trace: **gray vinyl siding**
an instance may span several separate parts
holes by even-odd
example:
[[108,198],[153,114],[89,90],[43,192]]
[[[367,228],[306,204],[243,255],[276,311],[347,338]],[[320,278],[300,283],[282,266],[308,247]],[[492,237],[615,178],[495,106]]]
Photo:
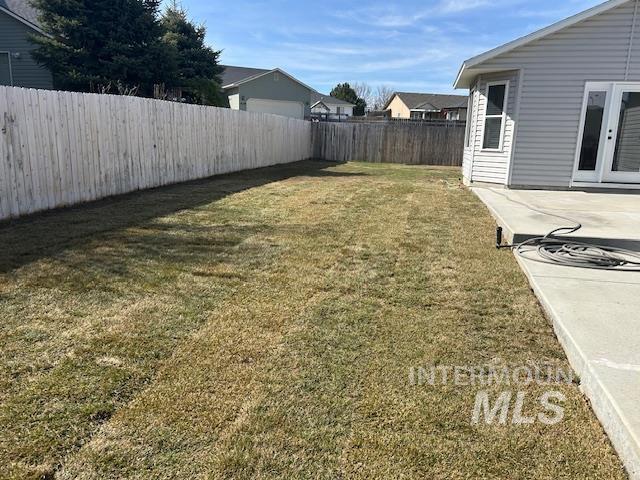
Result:
[[[310,116],[310,104],[311,90],[283,74],[279,72],[273,72],[238,86],[238,92],[240,96],[240,110],[246,110],[246,101],[252,98],[261,99],[291,101],[299,102],[303,103],[305,117]],[[277,81],[275,75],[278,74]]]
[[[14,54],[10,58],[13,77],[13,85],[22,87],[52,89],[52,78],[50,72],[37,64],[30,54],[34,47],[30,40],[30,34],[37,32],[28,26],[3,12],[0,11],[0,51],[9,51],[11,54],[20,53],[19,58],[16,58]],[[8,84],[8,76],[3,74],[0,77],[3,81],[3,84]],[[7,55],[2,61],[2,66],[6,63]]]
[[[518,72],[510,71],[497,74],[483,75],[478,78],[476,83],[477,91],[474,98],[474,120],[472,130],[472,149],[473,161],[471,175],[471,181],[506,184],[512,148],[514,128],[515,124],[514,119],[516,108],[518,85]],[[509,81],[506,105],[506,117],[502,150],[498,152],[483,150],[483,145],[487,87],[487,83]]]
[[636,21],[636,26],[628,78],[625,77],[634,13],[634,0],[625,4],[484,62],[479,68],[523,69],[521,100],[518,116],[518,125],[512,169],[511,186],[543,186],[568,187],[572,177],[584,90],[586,81],[640,81],[640,16]]

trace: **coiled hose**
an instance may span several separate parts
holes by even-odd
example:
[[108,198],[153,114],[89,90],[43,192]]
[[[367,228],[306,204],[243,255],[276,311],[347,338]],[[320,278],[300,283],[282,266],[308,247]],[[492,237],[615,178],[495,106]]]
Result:
[[575,224],[574,226],[557,228],[543,236],[532,238],[517,244],[499,246],[499,248],[511,248],[519,257],[536,262],[578,268],[635,272],[640,272],[640,252],[609,246],[577,241],[561,237],[577,232],[583,227],[581,223],[571,218],[542,210],[511,198],[507,195],[493,189],[485,187],[472,187],[488,190],[530,210],[537,213],[567,221]]
[[554,230],[542,237],[535,237],[520,243],[511,246],[517,255],[528,260],[544,263],[579,268],[640,272],[640,253],[625,249],[565,239],[555,235],[568,235],[579,230],[583,226],[579,224],[574,227],[562,227]]

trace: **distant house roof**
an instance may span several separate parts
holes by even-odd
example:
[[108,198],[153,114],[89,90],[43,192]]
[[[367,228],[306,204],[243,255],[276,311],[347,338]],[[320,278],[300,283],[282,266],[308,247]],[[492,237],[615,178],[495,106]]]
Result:
[[311,104],[313,105],[319,102],[326,104],[352,106],[356,106],[349,102],[327,95],[322,94],[316,91],[312,91],[311,96]]
[[38,11],[32,6],[28,0],[0,0],[0,10],[5,12],[25,24],[41,32],[41,27],[38,18]]
[[468,96],[441,94],[421,93],[395,92],[384,107],[386,111],[392,99],[397,95],[405,104],[411,110],[430,110],[425,106],[430,106],[432,110],[438,111],[449,108],[462,108],[467,106]]
[[321,108],[327,111],[329,111],[330,110],[328,106],[321,101],[314,102],[311,106],[312,109],[317,108]]
[[294,77],[280,68],[268,69],[259,69],[255,68],[221,65],[225,69],[221,76],[223,89],[233,88],[258,78],[262,76],[273,72],[277,72],[285,76],[313,92],[315,90]]
[[254,68],[220,65],[225,68],[221,75],[222,85],[225,86],[237,83],[238,82],[270,72],[271,70]]
[[437,107],[432,104],[428,102],[427,102],[420,104],[410,109],[413,110],[436,111],[437,112],[441,111],[443,109]]
[[353,104],[331,96],[322,94],[318,92],[314,89],[306,85],[286,72],[278,68],[270,69],[264,69],[244,67],[235,66],[221,65],[225,69],[221,75],[222,84],[223,88],[231,88],[259,77],[275,71],[279,72],[307,88],[311,91],[311,95],[310,102],[312,107],[319,102],[326,104],[339,105],[346,105],[353,106]]

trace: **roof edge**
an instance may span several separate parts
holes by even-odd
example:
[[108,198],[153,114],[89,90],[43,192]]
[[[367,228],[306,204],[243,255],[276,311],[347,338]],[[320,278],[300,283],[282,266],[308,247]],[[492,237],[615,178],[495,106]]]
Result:
[[399,92],[392,92],[394,93],[390,96],[382,110],[384,111],[388,109],[389,106],[393,99],[397,96]]
[[[322,99],[315,103],[321,102],[327,105],[349,106],[355,107],[356,105],[341,99],[336,98],[329,95],[325,95],[318,92],[314,90],[314,92],[319,94],[320,96],[321,94]],[[341,102],[339,103],[333,103],[332,104],[331,99],[338,100]]]
[[461,66],[454,84],[454,88],[465,88],[461,81],[466,71],[478,65],[499,55],[506,53],[519,47],[552,34],[569,27],[594,16],[605,12],[633,0],[609,0],[601,4],[554,23],[546,27],[523,36],[464,61]]
[[29,27],[34,30],[43,35],[49,36],[43,29],[19,15],[12,11],[0,5],[0,11],[5,13],[15,19]]
[[293,81],[303,86],[311,91],[315,92],[315,90],[302,82],[283,70],[279,68],[276,68],[251,76],[245,78],[227,85],[222,86],[223,89],[233,88],[261,77],[275,72],[278,72],[284,75]]

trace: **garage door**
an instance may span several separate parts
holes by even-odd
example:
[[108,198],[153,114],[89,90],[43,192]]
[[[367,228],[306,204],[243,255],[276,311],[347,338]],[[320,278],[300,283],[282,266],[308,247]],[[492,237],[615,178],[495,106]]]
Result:
[[260,99],[254,99],[252,98],[247,101],[247,111],[267,113],[302,119],[304,118],[304,107],[301,102]]

